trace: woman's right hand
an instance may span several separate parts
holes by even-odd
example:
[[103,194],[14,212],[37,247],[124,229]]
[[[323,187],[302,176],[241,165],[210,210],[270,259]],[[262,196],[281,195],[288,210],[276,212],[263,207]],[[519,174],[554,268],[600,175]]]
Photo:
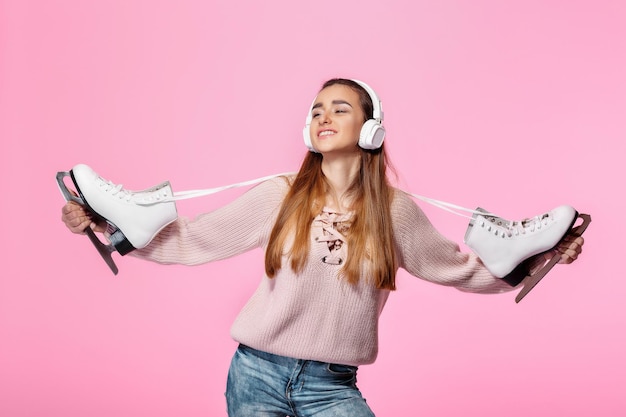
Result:
[[62,208],[62,215],[61,219],[70,231],[77,234],[84,234],[85,229],[89,227],[96,232],[104,232],[106,229],[106,224],[102,223],[98,224],[94,222],[91,214],[81,205],[73,201],[68,201]]

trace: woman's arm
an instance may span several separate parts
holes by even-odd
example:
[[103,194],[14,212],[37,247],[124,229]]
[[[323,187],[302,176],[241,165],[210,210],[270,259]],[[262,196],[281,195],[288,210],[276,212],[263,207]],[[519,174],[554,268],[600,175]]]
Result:
[[452,286],[462,291],[481,293],[499,293],[512,290],[513,287],[490,273],[475,254],[461,252],[458,244],[447,239],[436,230],[423,212],[411,198],[398,190],[392,206],[394,229],[399,265],[412,275],[440,285]]
[[195,265],[227,258],[250,250],[265,245],[283,199],[288,187],[287,180],[282,176],[257,185],[232,202],[212,212],[200,215],[193,220],[181,217],[163,229],[146,248],[130,253],[136,257],[164,264],[176,264]]

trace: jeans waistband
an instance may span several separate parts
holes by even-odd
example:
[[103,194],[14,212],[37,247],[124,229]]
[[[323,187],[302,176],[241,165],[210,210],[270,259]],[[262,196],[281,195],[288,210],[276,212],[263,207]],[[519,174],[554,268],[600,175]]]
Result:
[[280,366],[291,367],[298,365],[304,365],[305,371],[307,374],[316,376],[325,377],[330,373],[354,373],[358,370],[357,366],[323,362],[314,360],[299,359],[270,353],[252,348],[243,344],[239,344],[239,350],[247,353]]

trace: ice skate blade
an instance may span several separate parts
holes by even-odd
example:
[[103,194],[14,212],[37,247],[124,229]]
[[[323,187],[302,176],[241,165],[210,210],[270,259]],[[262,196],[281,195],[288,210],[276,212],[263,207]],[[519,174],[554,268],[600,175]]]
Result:
[[98,252],[105,262],[110,268],[114,275],[117,275],[119,271],[111,255],[115,250],[112,245],[106,245],[100,241],[92,230],[88,227],[85,231],[87,235],[93,244],[96,248]]
[[[560,260],[561,255],[557,253],[535,274],[527,277],[525,281],[524,286],[515,298],[515,302],[518,303],[527,295]],[[587,228],[591,220],[591,216],[587,214],[579,214],[578,217],[582,219],[583,223],[577,227],[573,235],[576,236],[581,236]]]
[[57,172],[56,179],[59,188],[62,194],[66,201],[73,201],[85,207],[85,202],[75,194],[71,193],[67,187],[64,181],[64,177],[71,177],[70,172],[66,171]]
[[[115,276],[119,271],[111,255],[116,249],[111,245],[106,245],[100,241],[90,227],[86,227],[85,233],[93,244],[100,255],[111,270]],[[81,198],[69,191],[64,181],[64,177],[71,176],[69,172],[57,172],[56,178],[59,188],[66,201],[73,201],[88,209],[90,208]]]

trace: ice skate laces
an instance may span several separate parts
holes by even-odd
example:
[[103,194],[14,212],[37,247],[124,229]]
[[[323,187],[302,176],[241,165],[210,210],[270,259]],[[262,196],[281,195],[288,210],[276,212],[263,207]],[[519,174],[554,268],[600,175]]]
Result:
[[104,189],[105,192],[113,196],[117,196],[120,200],[124,200],[129,203],[132,197],[132,192],[128,190],[124,189],[122,184],[116,184],[110,181],[104,179],[98,176],[98,183],[99,187]]
[[[165,196],[157,202],[152,201],[148,202],[140,201],[135,202],[139,205],[150,205],[156,203],[166,203],[174,201],[178,201],[188,199],[192,199],[206,196],[230,189],[252,185],[268,180],[282,176],[292,176],[296,174],[295,172],[285,172],[287,173],[274,174],[250,180],[219,187],[206,189],[175,192],[172,196]],[[410,193],[406,193],[409,195],[427,203],[456,215],[470,219],[473,219],[472,214],[487,215],[498,217],[494,214],[489,212],[476,210],[467,208],[454,204],[442,201],[416,194]],[[470,214],[463,214],[463,211]]]
[[550,213],[545,213],[540,215],[529,218],[519,221],[508,221],[495,216],[484,215],[478,224],[482,227],[487,229],[487,231],[491,232],[496,236],[504,238],[516,237],[541,230],[543,226],[547,226],[551,219]]
[[512,222],[513,225],[516,225],[515,230],[522,233],[530,232],[531,233],[541,229],[543,226],[547,226],[551,219],[550,213],[546,213],[533,217],[534,218],[525,219],[519,222]]
[[137,205],[149,205],[157,203],[166,203],[170,202],[197,198],[206,196],[230,189],[252,185],[274,178],[282,176],[289,176],[295,174],[291,172],[283,173],[270,175],[255,179],[219,187],[206,189],[182,191],[173,193],[171,196],[164,194],[156,201],[137,201]]

